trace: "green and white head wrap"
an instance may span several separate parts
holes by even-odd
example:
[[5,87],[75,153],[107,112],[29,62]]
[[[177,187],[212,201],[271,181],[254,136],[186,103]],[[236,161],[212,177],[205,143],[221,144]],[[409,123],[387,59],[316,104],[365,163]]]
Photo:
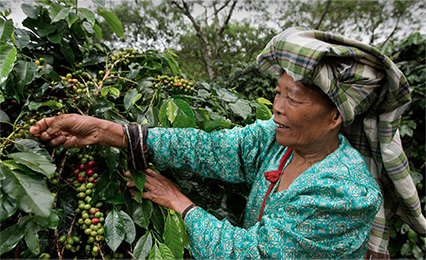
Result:
[[369,244],[369,250],[386,255],[389,236],[387,221],[396,211],[413,229],[422,234],[426,234],[426,220],[421,212],[421,206],[417,192],[409,171],[409,165],[401,144],[400,134],[398,129],[402,115],[411,101],[409,85],[404,75],[391,60],[376,48],[355,40],[331,33],[298,27],[288,29],[274,37],[260,54],[257,59],[262,69],[279,75],[285,72],[297,82],[302,82],[316,85],[322,89],[336,105],[343,118],[343,125],[342,132],[356,149],[362,154],[371,172],[381,187],[385,200],[374,222]]

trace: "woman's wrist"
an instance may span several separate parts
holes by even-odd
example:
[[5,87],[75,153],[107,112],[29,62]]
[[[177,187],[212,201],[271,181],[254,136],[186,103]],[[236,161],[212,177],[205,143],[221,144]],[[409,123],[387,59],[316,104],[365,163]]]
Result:
[[[99,137],[97,140],[96,144],[104,146],[110,146],[120,148],[125,148],[127,147],[126,143],[127,142],[123,142],[124,133],[121,125],[114,122],[99,119]],[[124,147],[123,144],[124,143]]]
[[172,209],[181,214],[183,214],[183,213],[185,210],[187,208],[193,204],[194,204],[191,200],[182,194],[184,196],[183,198],[174,200],[171,206]]
[[186,207],[182,213],[181,212],[182,218],[184,221],[185,219],[189,213],[196,209],[198,206],[197,207],[194,203]]

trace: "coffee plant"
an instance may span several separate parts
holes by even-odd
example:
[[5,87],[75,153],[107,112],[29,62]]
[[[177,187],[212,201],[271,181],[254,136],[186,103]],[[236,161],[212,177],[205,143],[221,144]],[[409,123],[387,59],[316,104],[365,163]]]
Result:
[[[51,147],[28,134],[28,129],[40,119],[66,113],[89,115],[123,124],[135,122],[152,127],[191,127],[210,131],[250,123],[257,119],[271,118],[270,102],[266,99],[249,100],[236,92],[213,84],[186,79],[181,73],[174,54],[168,51],[124,49],[112,50],[102,42],[102,30],[111,30],[119,36],[123,35],[121,24],[112,12],[101,9],[93,11],[75,6],[72,1],[55,1],[45,0],[33,5],[22,3],[22,9],[27,16],[23,23],[24,28],[15,28],[7,13],[0,14],[0,120],[1,124],[0,163],[0,254],[2,258],[47,258],[158,259],[175,259],[192,258],[187,247],[189,242],[180,214],[142,199],[144,173],[133,170],[132,176],[140,189],[133,192],[134,198],[125,184],[130,180],[123,175],[128,169],[126,162],[126,152],[116,148],[91,145],[86,147],[66,150],[61,147]],[[201,178],[189,172],[171,172],[161,172],[171,179],[199,205],[203,206],[218,217],[226,217],[235,224],[240,224],[247,188]],[[110,28],[101,28],[103,19]]]
[[[134,190],[132,196],[126,184],[129,180],[123,174],[129,170],[126,163],[126,151],[116,148],[91,145],[83,148],[65,150],[61,146],[51,147],[28,134],[28,129],[40,119],[65,113],[74,113],[93,116],[123,124],[137,123],[153,127],[192,127],[207,131],[246,125],[257,119],[269,119],[271,115],[269,99],[276,81],[271,75],[261,73],[254,64],[235,69],[214,83],[209,83],[188,79],[181,73],[174,54],[169,51],[123,49],[117,50],[109,48],[102,40],[103,31],[111,30],[120,37],[124,35],[120,22],[113,13],[103,9],[93,11],[75,6],[72,1],[39,0],[36,5],[22,4],[22,9],[27,17],[23,22],[24,28],[15,28],[7,13],[0,13],[0,252],[2,258],[46,259],[50,258],[147,259],[176,259],[191,258],[184,224],[179,214],[142,199],[142,189]],[[420,34],[415,34],[398,46],[389,45],[389,53],[408,77],[412,86],[413,104],[402,120],[401,133],[416,184],[423,203],[425,199],[423,183],[424,173],[425,80],[424,39]],[[241,224],[244,202],[249,190],[246,185],[236,185],[202,178],[193,173],[167,171],[162,173],[170,179],[198,205],[220,218],[226,218],[235,225]],[[390,228],[392,257],[423,259],[425,250],[424,239],[396,217]],[[142,172],[133,170],[132,175],[138,187],[143,187],[145,179]]]
[[277,78],[273,75],[267,72],[261,70],[257,63],[251,63],[249,64],[245,64],[238,66],[233,65],[229,68],[228,72],[220,75],[215,81],[220,85],[226,88],[235,90],[239,93],[244,95],[250,100],[255,100],[260,97],[263,97],[269,100],[273,100],[275,96],[274,88],[270,88],[277,85]]
[[[405,152],[409,158],[411,173],[423,206],[422,211],[424,216],[426,212],[426,195],[424,187],[425,179],[425,168],[426,164],[425,147],[426,141],[425,137],[426,85],[426,56],[425,36],[417,32],[405,39],[396,46],[393,42],[390,42],[386,49],[389,55],[396,63],[406,76],[411,85],[412,101],[408,110],[402,117],[400,130]],[[420,236],[398,217],[393,217],[390,227],[390,245],[389,250],[392,258],[403,258],[424,259],[426,248],[425,237]]]

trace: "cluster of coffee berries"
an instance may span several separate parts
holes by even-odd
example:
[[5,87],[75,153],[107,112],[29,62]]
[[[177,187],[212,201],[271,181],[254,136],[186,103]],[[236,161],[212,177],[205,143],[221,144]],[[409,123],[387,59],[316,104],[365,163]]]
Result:
[[43,67],[43,63],[45,62],[44,58],[40,58],[36,60],[35,61],[35,65],[39,68],[37,69],[42,69]]
[[[84,92],[86,89],[86,85],[81,82],[70,73],[68,73],[65,77],[61,77],[63,81],[67,84],[68,88],[72,89],[74,92],[79,94]],[[93,82],[92,83],[93,85]]]
[[132,48],[127,48],[123,51],[121,51],[117,53],[113,53],[110,57],[111,61],[114,62],[118,60],[126,65],[127,65],[130,63],[130,59],[135,58],[136,58],[139,53],[138,50],[136,50]]
[[74,253],[80,250],[80,249],[82,242],[80,237],[78,236],[69,236],[68,239],[66,235],[62,235],[64,236],[59,237],[58,242],[62,245],[63,243],[64,248]]
[[45,118],[48,116],[44,114],[42,116],[41,114],[31,115],[30,115],[28,112],[27,114],[23,116],[23,117],[15,127],[15,131],[14,138],[19,140],[25,138],[28,134],[29,136],[29,131],[30,127],[43,118]]
[[[76,212],[78,215],[77,223],[79,224],[79,227],[87,237],[87,244],[85,249],[86,253],[89,253],[93,256],[98,256],[100,248],[98,247],[99,243],[104,240],[104,235],[103,224],[105,220],[104,217],[104,213],[100,210],[104,203],[100,202],[96,203],[92,201],[93,193],[93,188],[99,176],[98,173],[98,168],[94,160],[93,155],[94,151],[92,151],[87,154],[80,154],[76,157],[80,162],[76,164],[72,174],[76,178],[73,183],[76,188],[78,201],[78,205]],[[94,244],[97,240],[98,244]]]
[[24,124],[20,125],[19,130],[16,132],[15,137],[16,139],[20,139],[24,138],[28,133],[29,135],[29,130],[31,126],[35,124],[37,121],[36,119],[32,118],[25,122]]
[[154,86],[156,88],[158,88],[162,86],[165,86],[169,88],[169,90],[180,93],[191,94],[195,92],[197,92],[193,86],[194,82],[186,79],[177,77],[178,76],[170,77],[166,75],[162,75],[164,76],[158,76],[154,79],[156,82]]

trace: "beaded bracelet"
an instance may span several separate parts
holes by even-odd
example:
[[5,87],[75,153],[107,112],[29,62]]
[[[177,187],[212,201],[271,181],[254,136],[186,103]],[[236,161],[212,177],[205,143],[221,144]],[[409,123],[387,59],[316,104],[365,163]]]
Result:
[[198,207],[194,204],[189,205],[186,209],[185,207],[185,209],[182,213],[182,219],[185,220],[185,217],[192,211]]

